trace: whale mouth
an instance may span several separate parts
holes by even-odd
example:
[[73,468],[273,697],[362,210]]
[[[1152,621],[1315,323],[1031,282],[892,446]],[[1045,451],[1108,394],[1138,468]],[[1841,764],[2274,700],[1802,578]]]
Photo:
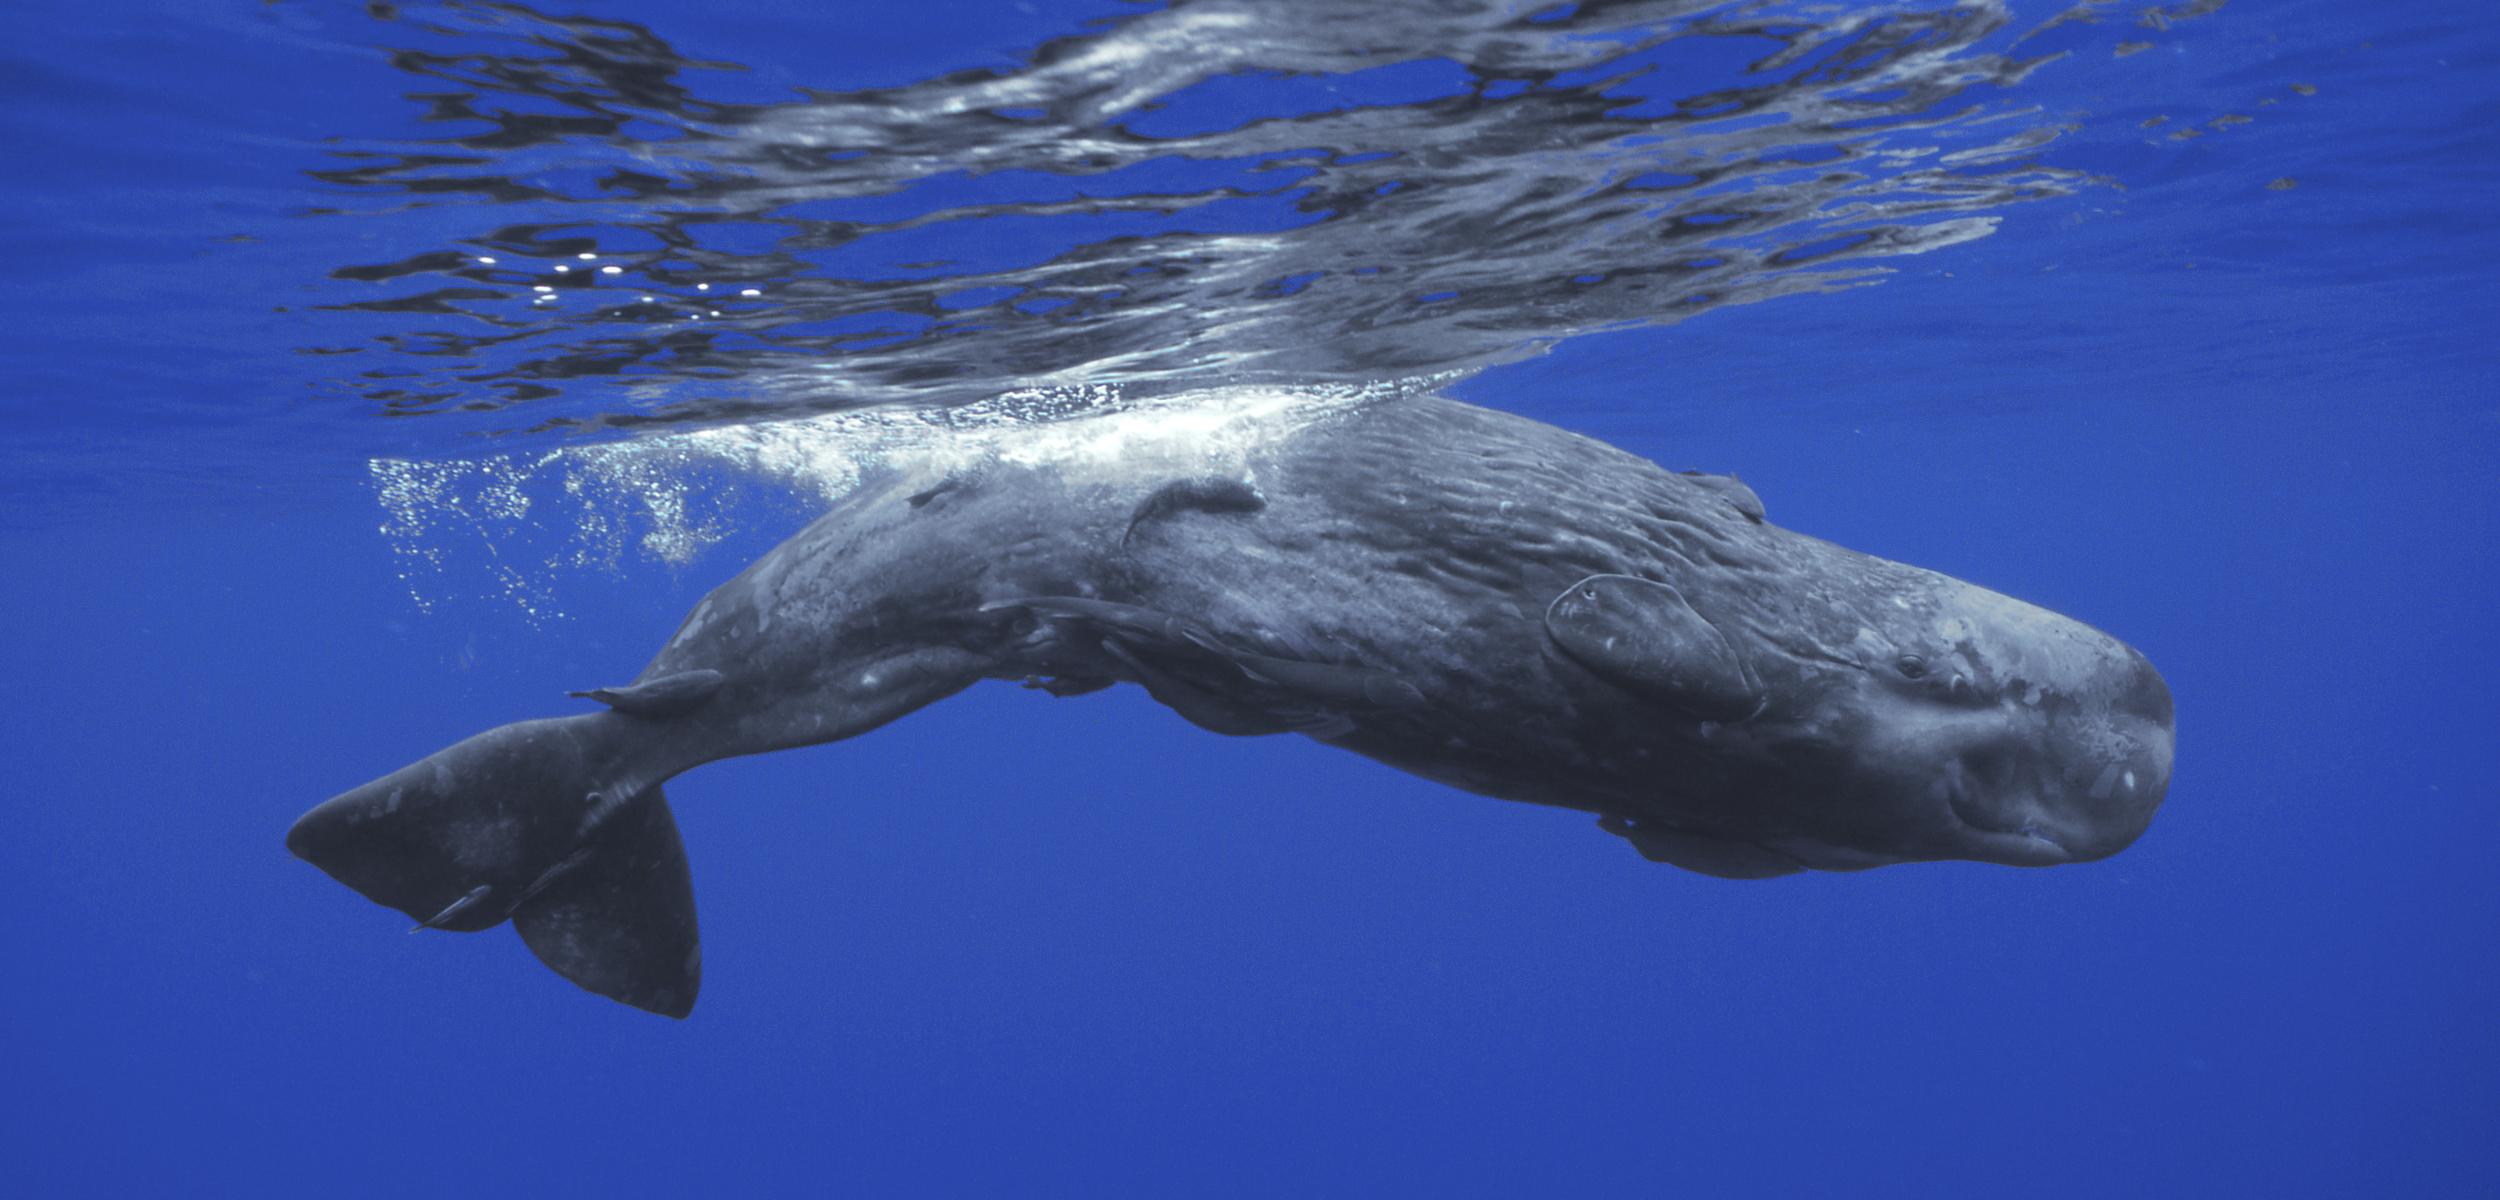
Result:
[[[2082,856],[2032,816],[2010,823],[1985,818],[1963,781],[1955,778],[1945,785],[1946,810],[1958,828],[1957,835],[1964,844],[1964,856],[2008,865],[2027,866],[2056,865],[2078,861]],[[1972,848],[1982,852],[1977,854],[1968,853]]]

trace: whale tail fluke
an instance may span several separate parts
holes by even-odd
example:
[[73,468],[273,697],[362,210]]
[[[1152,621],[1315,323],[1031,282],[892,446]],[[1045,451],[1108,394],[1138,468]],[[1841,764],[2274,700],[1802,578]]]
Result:
[[658,785],[651,785],[606,825],[599,843],[576,852],[581,858],[537,895],[521,901],[510,918],[521,939],[544,964],[582,988],[652,1012],[682,1019],[691,1012],[700,983],[700,949],[690,871],[673,815]]
[[512,724],[487,731],[320,805],[299,819],[286,838],[289,850],[368,898],[409,915],[417,927],[475,933],[509,921],[539,960],[580,987],[646,1010],[680,1018],[690,1013],[700,983],[700,950],[688,864],[661,785],[618,777],[639,731],[630,718],[604,713]]

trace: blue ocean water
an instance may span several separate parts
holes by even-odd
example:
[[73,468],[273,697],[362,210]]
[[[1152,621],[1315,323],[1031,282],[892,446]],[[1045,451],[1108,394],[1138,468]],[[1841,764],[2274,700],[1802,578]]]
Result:
[[[0,1142],[11,1195],[860,1192],[883,1194],[2474,1195],[2488,1189],[2500,1092],[2494,586],[2500,530],[2500,25],[2443,3],[1343,4],[919,3],[78,5],[29,0],[0,63],[7,435],[0,442],[0,610],[11,633]],[[1683,467],[1741,471],[1780,524],[2013,593],[2118,633],[2159,663],[2179,701],[2180,755],[2167,806],[2142,842],[2107,862],[2034,871],[1957,862],[1737,884],[1642,861],[1579,815],[1467,797],[1300,738],[1218,739],[1127,689],[1059,702],[991,684],[853,742],[708,766],[670,784],[703,913],[707,986],[691,1020],[671,1023],[567,987],[505,933],[419,935],[284,852],[283,830],[308,805],[495,723],[572,710],[564,690],[629,679],[702,593],[793,529],[879,440],[1095,403],[1234,383],[1317,388],[1416,377]]]

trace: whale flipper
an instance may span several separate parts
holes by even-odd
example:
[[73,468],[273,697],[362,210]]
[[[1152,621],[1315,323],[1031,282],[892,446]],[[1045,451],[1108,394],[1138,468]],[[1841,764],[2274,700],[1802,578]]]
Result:
[[1587,577],[1561,593],[1550,605],[1543,621],[1549,636],[1570,658],[1602,677],[1705,718],[1735,719],[1749,715],[1762,703],[1758,691],[1727,639],[1670,585],[1624,575],[1602,574]]
[[561,861],[531,895],[524,897],[510,919],[523,941],[544,964],[583,989],[656,1013],[683,1019],[691,1011],[700,983],[700,946],[689,869],[675,822],[659,786],[653,784],[600,826],[576,855]]
[[674,673],[620,687],[568,692],[573,697],[597,700],[615,710],[637,716],[660,717],[679,715],[697,708],[718,692],[726,679],[720,671],[705,668]]

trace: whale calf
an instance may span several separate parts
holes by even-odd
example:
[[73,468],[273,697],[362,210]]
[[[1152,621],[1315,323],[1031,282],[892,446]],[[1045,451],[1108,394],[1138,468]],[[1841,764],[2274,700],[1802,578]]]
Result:
[[691,1011],[701,970],[690,875],[662,784],[715,759],[848,739],[989,678],[1068,696],[1133,683],[1192,723],[1224,735],[1302,734],[1472,793],[1584,811],[1647,858],[1730,879],[1951,858],[2036,866],[2099,859],[2133,842],[2164,798],[2174,745],[2171,694],[2141,653],[2084,624],[1944,575],[1870,556],[1773,525],[1755,493],[1732,477],[1682,473],[1550,425],[1436,396],[1407,395],[1299,417],[1192,426],[1076,451],[1045,445],[886,467],[702,601],[632,683],[576,691],[594,710],[493,728],[317,806],[288,832],[292,852],[422,927],[475,932],[509,921],[541,961],[583,988],[671,1017]]

